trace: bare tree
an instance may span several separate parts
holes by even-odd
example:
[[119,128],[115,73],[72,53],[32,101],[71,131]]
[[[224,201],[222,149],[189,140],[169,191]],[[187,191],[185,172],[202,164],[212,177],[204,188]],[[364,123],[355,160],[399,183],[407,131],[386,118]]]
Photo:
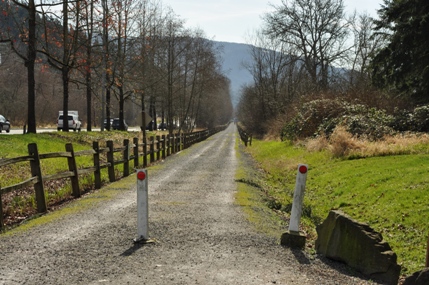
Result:
[[110,8],[107,0],[101,0],[102,8],[102,49],[103,47],[102,55],[103,53],[102,66],[103,71],[102,74],[102,83],[103,91],[101,103],[102,107],[102,116],[101,129],[104,129],[104,121],[106,121],[107,130],[110,130],[111,124],[111,89],[113,82],[111,81],[112,65],[110,57],[110,42],[109,31],[111,24],[111,17]]
[[[251,120],[253,122],[250,127],[256,132],[263,132],[266,124],[285,112],[288,106],[295,100],[299,98],[302,93],[309,91],[307,88],[308,74],[305,70],[302,59],[295,56],[294,46],[288,44],[277,38],[268,37],[259,31],[252,36],[249,51],[251,57],[251,61],[242,63],[253,77],[253,82],[242,89],[243,95],[240,101],[240,110],[245,111],[247,106],[251,107],[249,111],[253,109],[253,114]],[[249,102],[244,104],[243,100],[248,100]],[[248,115],[248,119],[252,116]]]
[[26,69],[14,52],[9,49],[9,44],[0,47],[0,113],[10,120],[13,125],[17,126],[18,121],[22,122],[22,117],[21,115],[26,108],[26,99],[25,95],[26,87],[26,80],[27,76],[25,76]]
[[[165,37],[167,24],[171,16],[171,11],[164,12],[161,4],[155,1],[143,1],[140,11],[140,17],[137,18],[138,34],[138,43],[134,46],[135,52],[135,61],[137,64],[136,68],[132,68],[128,74],[132,74],[134,84],[134,100],[140,107],[141,114],[149,112],[149,115],[153,118],[152,122],[145,121],[144,129],[147,125],[152,128],[156,127],[156,104],[160,106],[162,117],[164,123],[165,105],[167,94],[167,85],[166,64],[167,60],[166,35]],[[148,104],[150,109],[145,110]]]
[[177,94],[177,84],[179,84],[180,66],[180,55],[185,51],[185,47],[179,43],[181,38],[179,33],[183,27],[183,22],[173,16],[167,21],[165,38],[166,42],[166,66],[167,90],[166,104],[167,106],[167,120],[169,128],[169,133],[173,133],[173,127],[175,124],[174,120],[177,114],[174,108],[174,100]]
[[119,104],[119,127],[121,130],[125,130],[124,121],[124,103],[128,96],[133,93],[132,89],[126,87],[130,82],[126,77],[129,71],[131,71],[135,66],[135,58],[133,46],[136,41],[131,39],[135,38],[137,30],[134,24],[139,13],[141,11],[137,5],[137,1],[129,0],[112,2],[112,34],[114,46],[111,50],[112,72],[112,81],[117,91],[117,97]]
[[232,118],[233,112],[230,89],[230,83],[229,79],[220,73],[215,72],[214,74],[212,71],[209,77],[205,83],[204,90],[200,95],[197,102],[196,119],[196,125],[200,127],[210,128],[227,123]]
[[[4,12],[7,15],[3,15],[11,18],[10,24],[14,23],[13,27],[8,27],[4,30],[0,32],[1,35],[0,40],[10,42],[12,50],[22,59],[27,70],[27,90],[28,94],[27,99],[27,119],[26,119],[28,126],[27,132],[32,133],[36,133],[35,90],[35,65],[37,53],[36,41],[36,32],[37,6],[34,0],[23,1],[17,0],[12,0],[13,6],[9,1]],[[28,14],[24,16],[24,21],[21,13],[23,10]]]
[[[215,50],[213,43],[205,39],[203,31],[200,30],[190,31],[190,36],[186,42],[186,51],[183,55],[182,60],[182,83],[183,89],[177,105],[180,122],[180,128],[187,132],[192,131],[195,126],[196,118],[205,116],[207,123],[202,125],[206,127],[210,126],[214,126],[216,122],[220,121],[222,110],[230,110],[231,101],[229,91],[229,83],[221,73],[221,69],[217,54],[219,51]],[[211,112],[203,112],[208,109],[201,107],[207,103],[211,108]]]
[[318,90],[327,89],[329,84],[329,73],[332,66],[336,61],[344,57],[347,50],[346,43],[348,31],[347,27],[348,23],[345,18],[343,0],[292,0],[290,1],[282,0],[282,5],[274,6],[275,10],[273,13],[266,14],[264,19],[266,25],[265,30],[266,34],[272,37],[280,39],[292,47],[295,53],[294,56],[301,58],[314,86]]
[[350,62],[352,62],[349,79],[350,88],[364,88],[370,86],[370,72],[369,68],[371,56],[374,56],[379,49],[385,45],[385,38],[383,35],[375,33],[375,24],[372,18],[367,14],[354,15],[352,25],[354,40],[354,45],[351,51],[352,57]]
[[82,4],[83,6],[81,10],[82,16],[81,15],[82,26],[81,39],[83,48],[85,51],[82,61],[82,68],[81,70],[84,76],[84,84],[86,88],[86,104],[87,126],[87,131],[92,131],[92,116],[93,82],[93,68],[94,56],[93,52],[94,46],[95,22],[95,18],[94,13],[95,5],[94,1],[89,1],[83,1]]
[[[81,31],[81,23],[80,19],[81,13],[81,1],[79,0],[69,2],[69,0],[63,0],[62,5],[62,13],[59,15],[53,11],[47,10],[43,10],[44,28],[45,31],[44,36],[45,41],[41,51],[48,57],[48,61],[50,65],[61,72],[61,75],[63,87],[63,106],[64,118],[67,118],[69,109],[69,88],[71,73],[74,69],[78,68],[78,54],[80,46],[79,36]],[[64,122],[63,127],[63,131],[69,132],[69,127],[67,122]],[[74,25],[71,29],[71,23],[69,27],[70,18],[73,18]],[[59,21],[54,21],[55,17],[59,17]],[[53,7],[58,4],[53,3]]]
[[303,66],[302,60],[294,55],[294,47],[278,39],[268,38],[259,32],[255,34],[254,41],[250,48],[250,53],[252,57],[252,62],[244,64],[253,77],[253,85],[258,95],[263,115],[265,120],[272,118],[279,114],[287,104],[291,102],[300,92],[306,77],[302,72]]
[[[51,110],[63,109],[67,113],[69,108],[69,96],[73,96],[72,87],[86,86],[86,113],[88,120],[87,129],[91,130],[92,116],[97,116],[91,106],[100,106],[106,110],[102,112],[102,120],[119,110],[119,116],[125,118],[125,113],[137,113],[136,107],[141,103],[141,109],[145,111],[145,104],[149,103],[151,114],[155,124],[160,115],[168,121],[171,133],[176,124],[191,131],[197,118],[202,125],[213,124],[226,116],[220,114],[232,113],[228,80],[222,76],[215,52],[210,41],[205,39],[201,31],[185,30],[183,23],[170,9],[163,10],[158,0],[97,1],[77,0],[66,0],[62,1],[46,0],[40,8],[41,31],[35,35],[35,50],[39,52],[42,64],[48,60],[53,68],[48,70],[44,64],[39,65],[40,79],[37,86],[39,104],[45,100],[50,102],[44,105],[50,111],[44,113],[44,122],[52,120]],[[21,31],[20,41],[10,41],[26,61],[28,42],[28,28],[24,25]],[[101,97],[94,92],[99,85],[104,89]],[[63,96],[57,96],[62,84]],[[128,118],[134,119],[136,117],[128,114]],[[106,121],[109,129],[110,119]],[[109,94],[115,94],[117,100]],[[46,78],[56,78],[50,81]],[[47,69],[50,74],[44,73]]]

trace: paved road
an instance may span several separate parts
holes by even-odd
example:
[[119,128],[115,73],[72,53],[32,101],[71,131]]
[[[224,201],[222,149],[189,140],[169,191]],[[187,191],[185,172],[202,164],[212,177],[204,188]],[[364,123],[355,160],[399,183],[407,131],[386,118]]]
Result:
[[133,239],[137,236],[136,221],[136,176],[124,179],[70,204],[61,211],[30,221],[31,228],[11,235],[0,235],[0,284],[8,285],[25,284],[189,284],[215,285],[220,284],[297,284],[304,285],[327,284],[370,284],[363,280],[346,275],[318,259],[310,260],[303,253],[278,246],[278,241],[257,232],[246,219],[241,208],[233,203],[237,187],[234,176],[239,163],[236,153],[236,129],[232,124],[228,129],[168,159],[163,163],[149,170],[149,234],[156,242],[148,245],[134,244]]
[[[6,133],[4,130],[0,135],[8,135],[15,134],[13,135],[19,134],[23,134],[23,129],[20,129],[15,128],[11,129],[10,133]],[[58,130],[54,128],[38,128],[36,131],[37,131],[37,133],[51,132],[55,132]],[[135,132],[133,131],[139,132],[141,128],[137,127],[129,127],[128,130]],[[96,131],[100,131],[100,128],[94,128],[91,130]],[[82,131],[86,131],[87,130],[82,128],[81,132]],[[72,131],[71,131],[69,132],[74,132]]]

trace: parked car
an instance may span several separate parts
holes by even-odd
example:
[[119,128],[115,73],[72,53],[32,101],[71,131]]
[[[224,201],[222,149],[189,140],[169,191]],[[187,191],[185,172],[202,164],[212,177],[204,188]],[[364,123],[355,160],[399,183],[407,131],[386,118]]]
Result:
[[148,123],[147,122],[146,129],[146,130],[151,131],[153,131],[155,129],[155,125],[156,126],[154,121],[153,120],[151,121]]
[[167,124],[164,122],[165,123],[161,123],[158,125],[158,129],[161,130],[167,130],[168,128]]
[[[115,130],[120,130],[120,119],[118,118],[114,118],[111,124],[112,129]],[[124,130],[126,131],[128,130],[128,126],[125,121],[125,120],[123,121],[124,125]]]
[[[68,116],[67,121],[68,119],[68,124],[69,130],[78,131],[80,132],[82,123],[81,122],[78,115],[78,111],[68,111]],[[57,129],[58,131],[63,130],[63,120],[64,118],[63,111],[59,111],[59,116],[57,122]]]
[[0,115],[0,134],[4,129],[8,134],[10,131],[10,124],[9,120],[2,115]]
[[[104,128],[107,129],[107,119],[104,119],[104,123],[102,124],[104,124]],[[113,120],[111,117],[110,122],[110,128],[112,128]]]

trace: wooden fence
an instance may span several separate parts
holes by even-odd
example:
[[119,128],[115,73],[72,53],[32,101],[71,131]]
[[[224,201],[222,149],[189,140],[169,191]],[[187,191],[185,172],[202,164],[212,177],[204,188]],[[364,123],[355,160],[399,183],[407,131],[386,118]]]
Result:
[[237,129],[239,133],[241,139],[247,148],[248,144],[250,147],[252,143],[252,135],[247,133],[246,132],[246,131],[237,124]]
[[[152,136],[145,142],[140,142],[138,138],[134,138],[132,144],[127,138],[123,142],[123,146],[118,148],[114,148],[113,141],[107,141],[105,146],[100,146],[98,142],[93,142],[92,149],[75,152],[71,143],[65,144],[65,152],[56,152],[39,154],[36,143],[28,144],[28,155],[14,158],[10,158],[0,159],[0,168],[9,165],[29,161],[31,172],[31,177],[23,182],[13,185],[0,187],[0,230],[4,230],[4,219],[2,201],[2,195],[10,192],[29,187],[34,187],[37,210],[38,213],[45,213],[47,209],[44,186],[44,182],[66,178],[70,179],[72,191],[72,195],[76,198],[81,196],[81,191],[79,185],[79,177],[84,174],[94,174],[94,185],[95,189],[100,189],[102,185],[101,174],[102,169],[107,168],[110,183],[115,181],[115,166],[123,164],[123,176],[126,177],[130,175],[130,164],[132,163],[134,168],[141,167],[145,168],[150,164],[165,158],[177,152],[187,148],[196,143],[206,139],[212,135],[226,128],[226,126],[221,126],[213,129],[196,132],[157,136]],[[45,176],[42,172],[41,161],[47,159],[54,158],[67,158],[68,171],[63,172]],[[84,168],[77,168],[76,158],[83,156],[92,156],[93,162],[93,166]]]

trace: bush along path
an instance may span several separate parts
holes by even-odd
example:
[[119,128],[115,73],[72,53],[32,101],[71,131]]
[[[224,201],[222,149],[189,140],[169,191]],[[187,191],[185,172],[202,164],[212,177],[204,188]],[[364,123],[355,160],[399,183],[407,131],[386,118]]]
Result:
[[73,202],[56,212],[42,216],[0,236],[0,284],[207,284],[308,284],[371,284],[340,264],[317,258],[311,258],[305,253],[280,246],[278,240],[256,230],[243,213],[243,208],[234,203],[237,187],[235,176],[240,160],[245,156],[237,156],[236,141],[237,137],[235,125],[230,125],[227,129],[202,142],[191,147],[155,166],[148,169],[149,207],[149,237],[156,242],[148,244],[133,243],[137,235],[136,182],[135,174]]

